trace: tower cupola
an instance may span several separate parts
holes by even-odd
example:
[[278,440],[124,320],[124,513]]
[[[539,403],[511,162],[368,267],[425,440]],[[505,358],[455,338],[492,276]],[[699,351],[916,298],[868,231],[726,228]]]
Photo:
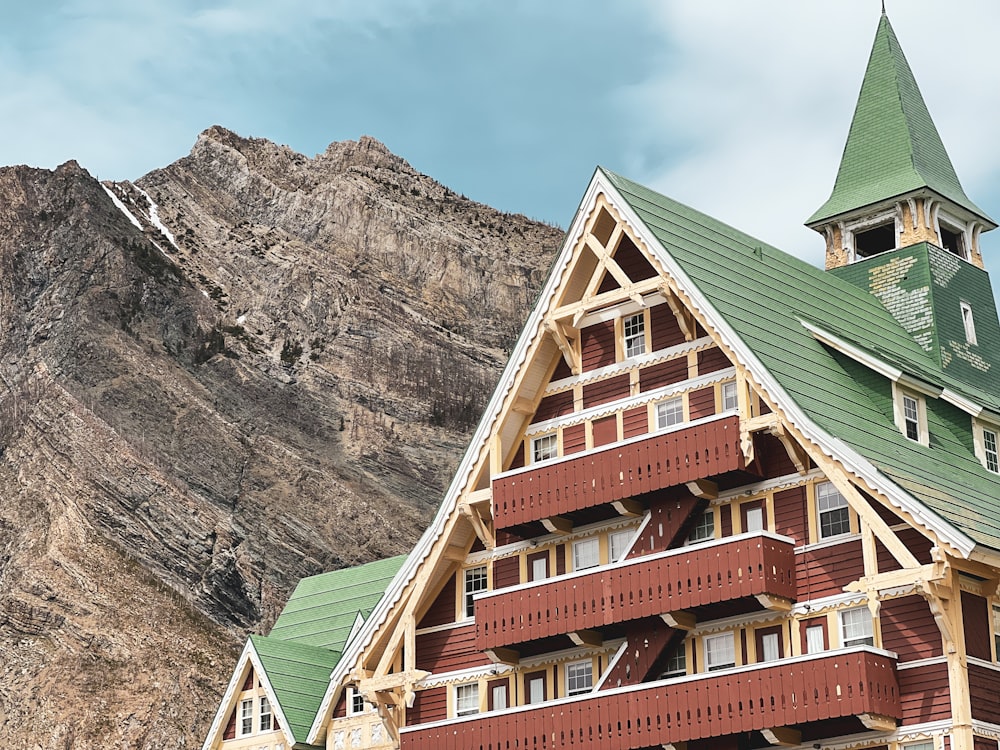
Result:
[[826,237],[826,269],[839,267],[885,252],[927,241],[981,268],[983,263],[979,247],[979,234],[998,225],[970,200],[963,189],[886,14],[881,17],[833,191],[829,198],[805,223]]

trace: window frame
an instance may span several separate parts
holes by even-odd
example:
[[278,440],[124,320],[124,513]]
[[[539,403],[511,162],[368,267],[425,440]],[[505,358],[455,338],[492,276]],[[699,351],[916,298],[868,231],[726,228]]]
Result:
[[[254,706],[256,701],[254,697],[241,698],[239,704],[239,714],[237,724],[237,737],[245,737],[254,735]],[[249,715],[247,710],[249,707]],[[249,729],[247,727],[249,721]]]
[[[901,434],[909,440],[925,446],[929,446],[929,435],[927,419],[926,403],[924,395],[913,390],[901,387],[894,382],[893,391],[894,421]],[[907,401],[911,401],[915,404],[916,410],[915,416],[907,413]],[[912,436],[908,431],[908,427],[911,423],[915,427],[916,437]]]
[[[609,563],[613,563],[621,561],[629,550],[631,542],[635,534],[635,530],[630,528],[612,531],[608,535],[608,553]],[[620,553],[616,556],[614,552],[616,544],[615,540],[624,540],[621,545]]]
[[665,664],[665,668],[661,676],[662,679],[669,679],[686,676],[688,660],[687,655],[687,641],[682,641],[668,656]]
[[[462,569],[462,589],[461,610],[462,616],[460,619],[466,620],[474,618],[474,595],[489,590],[489,566],[485,565],[476,565]],[[482,581],[482,588],[474,588],[470,587],[470,574],[477,576],[474,580]],[[477,575],[477,571],[482,571],[481,578]]]
[[[646,339],[646,316],[644,310],[637,313],[622,316],[622,349],[623,359],[628,359],[646,354],[648,350]],[[630,324],[638,323],[637,328],[633,324],[633,329],[630,333]]]
[[[711,672],[734,668],[737,666],[736,640],[734,631],[728,631],[719,634],[707,635],[703,637],[703,652],[705,668],[705,672]],[[710,643],[723,642],[725,639],[729,647],[724,651],[728,651],[727,656],[731,655],[732,659],[723,663],[717,663],[713,664],[713,660],[711,656]]]
[[[601,549],[600,540],[596,535],[573,541],[572,546],[572,559],[574,571],[590,569],[601,565]],[[578,551],[585,548],[589,549],[594,548],[593,558],[594,562],[590,564],[580,565],[578,561]]]
[[[822,482],[817,482],[814,486],[814,504],[816,516],[816,541],[824,541],[847,536],[853,533],[850,505],[847,500],[831,481],[827,480]],[[842,528],[846,520],[847,530],[834,533],[824,534],[824,516],[842,510],[844,514],[837,523]],[[821,495],[821,487],[824,491],[827,487],[843,502],[835,507],[821,508],[822,503],[828,498]]]
[[[531,463],[534,464],[554,459],[559,457],[559,432],[555,431],[531,437],[530,446]],[[545,446],[543,449],[543,440]]]
[[978,346],[973,310],[969,303],[962,301],[960,304],[961,316],[967,344]]
[[[842,609],[837,611],[841,648],[848,648],[865,645],[874,647],[876,643],[874,618],[866,604],[861,606]],[[868,635],[855,636],[848,638],[847,630],[849,626],[847,615],[862,614],[861,623],[867,625]],[[858,642],[871,640],[870,643]]]
[[[975,454],[986,470],[992,473],[1000,474],[1000,428],[992,423],[973,420],[973,427]],[[992,442],[992,449],[988,443]]]
[[[454,695],[454,715],[456,718],[474,715],[481,713],[479,698],[479,682],[471,682],[457,685],[454,686],[453,697]],[[468,701],[470,693],[474,701],[474,706],[467,706],[463,710],[462,705],[463,700]]]
[[739,403],[737,383],[734,379],[721,384],[720,389],[720,403],[721,411],[738,411]]
[[[348,689],[346,712],[347,716],[355,716],[363,714],[369,711],[369,705],[364,699],[363,695],[353,686],[349,686]],[[355,702],[359,699],[361,700],[362,708],[358,711],[355,707]]]
[[[654,408],[654,413],[656,426],[656,430],[666,430],[685,423],[686,419],[685,410],[685,399],[683,395],[679,395],[670,398],[664,399],[655,403]],[[679,418],[675,421],[669,421],[669,418],[676,417],[679,411]]]
[[[259,711],[258,718],[258,725],[260,733],[273,731],[273,711],[268,697],[265,695],[258,697],[258,707]],[[268,726],[264,726],[266,716]]]
[[[698,521],[693,524],[689,530],[685,541],[685,545],[691,545],[706,542],[715,539],[716,524],[715,517],[715,510],[711,507],[705,509]],[[694,536],[699,529],[704,529],[708,527],[704,520],[711,518],[710,530],[707,536]]]
[[[566,663],[564,669],[564,681],[565,697],[573,696],[593,691],[594,684],[594,672],[592,659],[585,659]],[[586,687],[579,687],[571,689],[570,684],[572,679],[574,678],[571,672],[575,668],[579,668],[585,671],[588,683]]]

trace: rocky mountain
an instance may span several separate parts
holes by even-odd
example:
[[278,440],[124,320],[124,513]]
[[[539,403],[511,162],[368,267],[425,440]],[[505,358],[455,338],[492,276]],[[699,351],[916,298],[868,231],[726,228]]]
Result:
[[73,161],[51,171],[14,166],[0,170],[0,737],[3,745],[37,748],[199,747],[246,632],[266,631],[299,577],[408,550],[430,519],[561,239],[560,230],[469,201],[412,168],[373,139],[333,144],[314,158],[214,126],[200,135],[189,156],[135,181],[102,185]]

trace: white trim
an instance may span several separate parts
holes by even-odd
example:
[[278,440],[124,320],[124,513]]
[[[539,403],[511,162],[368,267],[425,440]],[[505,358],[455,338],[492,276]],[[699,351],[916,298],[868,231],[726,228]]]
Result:
[[[600,404],[590,408],[531,424],[525,429],[525,436],[531,438],[578,423],[588,421],[604,415],[631,409],[644,404],[661,400],[671,396],[676,396],[720,382],[731,380],[735,375],[735,368],[730,367],[721,370],[681,381],[636,395]],[[734,409],[711,416],[730,415],[738,413]],[[656,434],[669,430],[660,429]],[[543,462],[534,462],[530,465],[536,465]],[[648,436],[655,433],[644,433]],[[505,476],[509,473],[497,476]]]
[[446,623],[438,625],[415,629],[415,635],[420,635],[436,633],[465,627],[474,627],[475,623],[474,618],[467,618],[458,621]]
[[[666,297],[660,292],[653,292],[644,296],[642,305],[630,299],[583,316],[574,328],[579,330],[600,323],[637,314],[653,307],[667,303]],[[643,355],[638,355],[628,360],[633,362]]]
[[844,593],[820,598],[796,602],[791,611],[791,615],[796,616],[811,615],[819,613],[862,604],[868,601],[867,593]]
[[[500,559],[511,557],[523,552],[539,549],[550,544],[563,543],[596,533],[612,532],[638,524],[637,531],[642,525],[639,518],[625,516],[606,520],[598,521],[584,526],[574,527],[573,531],[567,534],[555,533],[547,534],[524,541],[515,542],[497,547],[492,550],[484,550],[468,556],[465,565],[483,564]],[[647,510],[644,519],[650,515]]]
[[[507,714],[524,712],[538,709],[542,705],[548,708],[591,699],[646,690],[668,684],[672,686],[759,670],[763,667],[759,662],[715,671],[641,683],[571,696],[546,701],[542,704],[530,704],[510,707],[500,712],[489,712]],[[830,649],[818,653],[784,658],[778,662],[767,664],[768,667],[813,661],[837,655],[859,652],[869,652],[895,660],[898,655],[894,652],[868,646],[860,646],[844,649]],[[401,727],[399,733],[404,733],[460,723],[476,717],[460,717]]]
[[594,692],[602,691],[605,683],[622,657],[628,651],[628,641],[627,639],[622,642],[612,658],[610,659],[607,667],[594,688]]
[[844,534],[799,546],[795,548],[795,554],[814,551],[839,545],[852,542],[857,542],[861,540],[861,535],[856,533]]
[[639,355],[622,362],[616,363],[550,382],[542,394],[546,396],[565,391],[576,385],[584,385],[595,381],[607,379],[616,375],[626,373],[637,368],[645,368],[655,364],[681,358],[691,352],[699,351],[710,348],[714,343],[711,337],[706,336],[691,341]]
[[897,670],[902,670],[918,668],[926,666],[930,666],[938,664],[947,664],[947,656],[940,656],[938,657],[932,657],[897,663]]
[[1000,672],[1000,664],[996,663],[976,657],[967,656],[967,663],[989,669],[996,672]]

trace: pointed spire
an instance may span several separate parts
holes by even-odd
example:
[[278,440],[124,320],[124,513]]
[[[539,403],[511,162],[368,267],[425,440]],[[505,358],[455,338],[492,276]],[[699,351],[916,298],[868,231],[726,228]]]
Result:
[[918,190],[928,188],[993,225],[993,221],[966,196],[918,88],[914,77],[886,15],[882,14],[833,191],[829,199],[806,223],[811,226],[842,214]]

